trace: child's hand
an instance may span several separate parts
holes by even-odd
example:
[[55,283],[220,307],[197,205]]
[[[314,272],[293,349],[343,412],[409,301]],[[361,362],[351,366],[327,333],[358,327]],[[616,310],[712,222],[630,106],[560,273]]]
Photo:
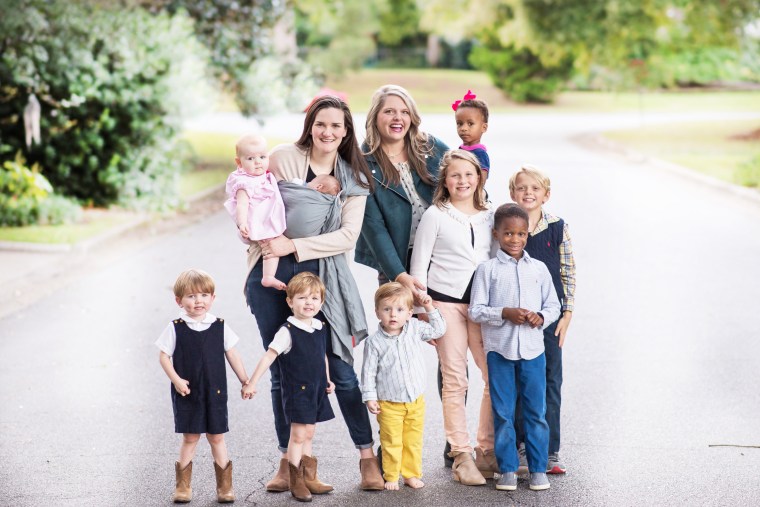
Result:
[[375,400],[368,400],[366,403],[369,412],[376,415],[380,413],[379,403]]
[[240,233],[243,238],[249,239],[249,232],[247,224],[243,223],[237,225]]
[[415,299],[417,303],[425,308],[426,312],[430,312],[435,307],[432,307],[432,298],[425,292],[421,291],[417,291]]
[[532,328],[536,328],[542,325],[544,320],[541,316],[534,312],[529,312],[526,317],[526,319]]
[[502,318],[511,322],[517,325],[521,325],[526,322],[527,316],[530,312],[527,310],[520,308],[508,308],[504,307],[502,311]]
[[439,346],[438,345],[438,339],[430,339],[432,340],[428,340],[427,343],[435,347]]
[[569,327],[571,321],[572,315],[572,311],[565,310],[562,315],[557,324],[555,332],[555,336],[559,336],[559,348],[563,347],[567,331]]
[[179,379],[181,380],[177,383],[173,383],[175,389],[181,396],[185,396],[190,394],[189,381],[188,381],[184,379]]
[[327,381],[327,386],[326,390],[327,394],[330,394],[334,392],[335,388],[335,384],[329,379]]
[[241,392],[241,397],[244,399],[250,399],[254,397],[257,392],[254,384],[249,381],[242,386]]

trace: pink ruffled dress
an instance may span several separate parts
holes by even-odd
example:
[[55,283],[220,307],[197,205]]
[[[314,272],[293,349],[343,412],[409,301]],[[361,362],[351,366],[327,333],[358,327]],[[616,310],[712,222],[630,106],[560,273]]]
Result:
[[239,168],[229,175],[226,184],[227,199],[223,205],[235,221],[237,205],[236,194],[239,189],[244,189],[249,198],[248,211],[248,218],[249,240],[239,236],[243,242],[249,244],[254,241],[272,238],[281,235],[286,229],[285,209],[275,177],[269,172],[256,176],[251,175]]

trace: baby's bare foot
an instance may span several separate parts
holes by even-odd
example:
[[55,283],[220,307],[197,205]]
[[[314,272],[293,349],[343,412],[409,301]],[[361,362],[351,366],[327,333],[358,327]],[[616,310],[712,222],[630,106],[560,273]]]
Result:
[[287,285],[280,281],[274,277],[270,276],[263,276],[261,282],[262,286],[276,289],[281,290],[286,290]]
[[396,491],[399,490],[399,486],[398,481],[394,482],[385,482],[385,486],[384,486],[386,490],[392,490]]
[[416,477],[412,477],[410,478],[405,478],[404,480],[404,484],[409,487],[416,489],[418,489],[424,487],[424,482],[418,478]]

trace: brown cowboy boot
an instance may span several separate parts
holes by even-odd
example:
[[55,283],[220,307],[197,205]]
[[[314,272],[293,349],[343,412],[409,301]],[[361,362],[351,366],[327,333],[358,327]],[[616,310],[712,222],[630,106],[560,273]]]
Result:
[[175,490],[172,499],[174,503],[186,503],[191,501],[192,497],[191,479],[192,471],[192,460],[184,469],[180,469],[180,465],[179,462],[175,462],[175,469],[176,481]]
[[235,498],[232,486],[232,461],[228,461],[227,465],[223,470],[215,461],[214,464],[217,488],[217,501],[220,503],[229,503],[234,502]]
[[486,480],[481,474],[475,464],[471,453],[467,452],[457,452],[451,451],[450,456],[454,458],[454,463],[452,466],[452,475],[454,480],[466,485],[471,485],[473,486],[486,484]]
[[377,458],[373,456],[372,458],[360,458],[361,486],[361,490],[384,490],[385,482],[381,474]]
[[488,479],[493,478],[494,474],[500,472],[498,464],[493,450],[484,450],[479,447],[475,447],[475,462],[476,466],[484,478]]
[[289,485],[292,496],[297,500],[303,502],[308,502],[312,501],[312,496],[304,481],[303,468],[303,461],[297,467],[288,461],[289,471]]
[[304,474],[304,481],[307,487],[312,494],[324,494],[333,491],[333,486],[321,482],[317,476],[317,459],[318,458],[306,455],[302,455],[302,463]]
[[279,468],[276,474],[265,486],[266,490],[270,492],[283,492],[289,490],[289,473],[288,460],[285,458],[281,458],[279,464]]

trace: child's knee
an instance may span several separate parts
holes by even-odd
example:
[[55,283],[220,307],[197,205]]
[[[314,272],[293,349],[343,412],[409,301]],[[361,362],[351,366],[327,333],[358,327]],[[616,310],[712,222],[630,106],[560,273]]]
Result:
[[210,445],[216,445],[223,444],[224,442],[224,434],[208,434],[207,432],[206,436],[208,441]]
[[183,436],[183,443],[186,444],[196,444],[199,440],[201,435],[200,434],[196,434],[184,433]]

